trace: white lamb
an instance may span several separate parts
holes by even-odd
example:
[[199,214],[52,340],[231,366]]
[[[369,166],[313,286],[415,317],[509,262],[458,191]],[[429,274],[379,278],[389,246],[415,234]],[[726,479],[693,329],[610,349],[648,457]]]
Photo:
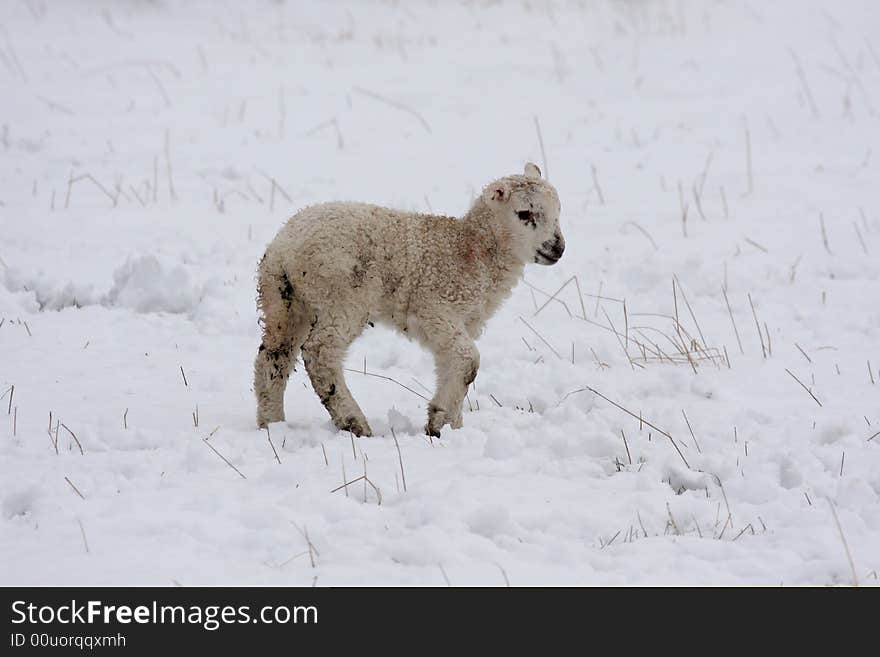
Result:
[[300,351],[312,385],[337,427],[360,436],[371,436],[371,428],[345,383],[342,363],[347,349],[368,323],[380,321],[415,339],[435,355],[438,389],[428,408],[427,434],[439,437],[442,426],[462,427],[462,402],[479,366],[479,353],[473,341],[519,279],[526,263],[555,264],[565,249],[559,226],[560,203],[556,190],[542,176],[537,166],[528,162],[523,175],[510,175],[488,185],[463,218],[418,214],[358,203],[329,203],[305,208],[292,217],[268,246],[258,268],[258,301],[264,335],[256,357],[254,386],[257,399],[257,421],[260,427],[285,419],[283,401],[287,380]]

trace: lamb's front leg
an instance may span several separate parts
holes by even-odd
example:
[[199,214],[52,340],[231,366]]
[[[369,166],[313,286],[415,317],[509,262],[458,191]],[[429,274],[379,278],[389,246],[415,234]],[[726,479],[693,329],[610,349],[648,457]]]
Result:
[[438,437],[443,426],[449,423],[453,429],[462,427],[462,406],[468,387],[475,379],[479,365],[479,353],[473,341],[464,329],[443,321],[430,323],[427,328],[423,326],[436,360],[437,378],[437,389],[428,409],[428,421],[425,428],[427,434]]

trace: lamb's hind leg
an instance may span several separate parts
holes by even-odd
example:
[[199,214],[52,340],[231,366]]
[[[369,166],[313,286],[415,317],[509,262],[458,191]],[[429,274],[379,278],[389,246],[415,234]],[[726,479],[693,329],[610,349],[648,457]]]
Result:
[[342,314],[321,313],[317,317],[316,321],[302,348],[304,364],[312,382],[313,387],[338,429],[351,432],[358,436],[371,436],[372,431],[363,413],[353,398],[345,382],[343,370],[343,359],[350,344],[361,332],[366,322],[366,318],[355,318]]
[[260,272],[260,280],[258,289],[263,335],[255,361],[254,374],[254,388],[257,400],[257,426],[264,427],[269,423],[285,420],[284,394],[290,372],[294,368],[299,349],[309,329],[310,321],[303,305],[295,298],[293,289],[284,272],[270,272],[265,270]]
[[422,327],[429,341],[429,345],[435,357],[437,373],[437,388],[434,396],[429,405],[428,421],[425,428],[427,434],[438,437],[443,426],[449,423],[453,429],[462,427],[462,406],[468,386],[474,381],[479,367],[479,353],[473,341],[466,331],[445,320],[440,319],[430,322],[422,322]]

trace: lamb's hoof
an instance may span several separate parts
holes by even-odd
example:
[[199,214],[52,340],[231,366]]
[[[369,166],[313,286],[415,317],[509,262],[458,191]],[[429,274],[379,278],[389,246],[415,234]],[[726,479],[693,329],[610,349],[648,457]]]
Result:
[[439,438],[442,427],[448,422],[446,412],[441,408],[432,403],[428,407],[428,420],[425,429],[426,435],[437,437]]
[[441,430],[447,422],[445,412],[431,405],[429,408],[428,420],[425,426],[425,431],[426,435],[439,438],[441,434]]
[[359,437],[368,437],[372,436],[372,431],[365,419],[360,419],[353,416],[349,416],[341,420],[336,426],[342,431],[347,431]]

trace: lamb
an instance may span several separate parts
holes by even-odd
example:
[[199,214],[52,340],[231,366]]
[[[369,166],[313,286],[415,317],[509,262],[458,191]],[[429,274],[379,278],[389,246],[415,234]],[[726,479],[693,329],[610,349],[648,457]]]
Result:
[[462,427],[462,404],[468,387],[476,377],[480,359],[474,340],[522,275],[526,263],[556,264],[566,247],[559,225],[560,202],[556,189],[545,180],[537,166],[527,162],[523,174],[504,177],[488,184],[463,218],[410,213],[362,203],[336,202],[307,207],[294,215],[272,240],[258,266],[258,301],[263,334],[255,362],[254,385],[257,401],[257,422],[260,427],[285,419],[283,399],[288,377],[300,353],[314,389],[338,429],[360,436],[372,436],[370,425],[345,384],[342,361],[351,342],[373,321],[389,325],[428,348],[436,358],[437,390],[428,407],[427,434],[438,437],[447,423],[454,429]]

